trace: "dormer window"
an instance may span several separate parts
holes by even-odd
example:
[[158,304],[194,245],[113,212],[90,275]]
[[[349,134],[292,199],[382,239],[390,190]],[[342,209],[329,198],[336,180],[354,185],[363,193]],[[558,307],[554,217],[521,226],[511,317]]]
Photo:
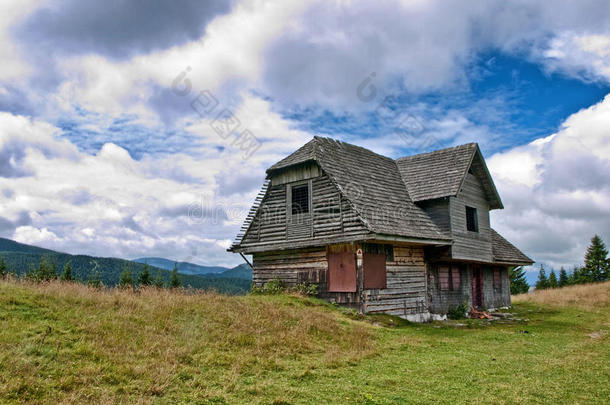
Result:
[[468,231],[474,232],[478,232],[479,230],[478,225],[478,221],[477,212],[476,208],[466,206],[466,226]]
[[309,184],[293,185],[291,191],[291,214],[296,215],[309,213],[310,209],[309,202]]

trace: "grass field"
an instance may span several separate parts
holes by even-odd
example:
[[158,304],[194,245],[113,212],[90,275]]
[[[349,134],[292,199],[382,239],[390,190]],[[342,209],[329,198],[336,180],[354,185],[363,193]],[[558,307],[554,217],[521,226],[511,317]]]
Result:
[[384,317],[361,317],[315,300],[289,296],[256,296],[234,297],[211,294],[190,295],[166,291],[148,290],[137,293],[113,290],[97,291],[78,284],[53,283],[36,285],[13,281],[0,281],[0,403],[277,403],[550,403],[608,403],[610,399],[610,283],[556,290],[515,298],[513,311],[521,321],[502,323],[474,320],[441,323],[411,324]]

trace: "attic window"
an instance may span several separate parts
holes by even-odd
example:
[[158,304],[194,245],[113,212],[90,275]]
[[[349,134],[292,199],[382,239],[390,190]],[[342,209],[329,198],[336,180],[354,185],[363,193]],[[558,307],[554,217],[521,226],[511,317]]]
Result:
[[466,223],[467,229],[468,231],[477,232],[479,231],[478,227],[478,223],[477,212],[476,208],[466,206]]
[[291,192],[291,211],[292,215],[296,215],[300,214],[309,213],[309,187],[306,183],[305,185],[293,186]]

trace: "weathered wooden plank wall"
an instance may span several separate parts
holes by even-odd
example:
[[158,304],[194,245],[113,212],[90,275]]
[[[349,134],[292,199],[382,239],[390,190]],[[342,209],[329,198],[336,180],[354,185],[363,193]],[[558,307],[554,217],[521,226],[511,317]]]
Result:
[[309,240],[313,241],[326,239],[334,237],[347,237],[367,234],[369,232],[349,203],[339,192],[326,174],[311,179],[311,214],[303,214],[296,218],[291,218],[288,214],[289,205],[288,200],[290,183],[271,185],[267,194],[263,200],[257,215],[252,219],[252,224],[241,242],[241,246],[245,247],[264,243]]
[[427,285],[428,291],[428,298],[430,305],[430,312],[437,314],[445,314],[451,309],[465,302],[470,306],[472,303],[472,291],[471,287],[472,277],[472,271],[470,265],[464,264],[459,265],[460,269],[460,288],[457,290],[441,290],[438,275],[438,264],[431,264],[428,269],[428,281]]
[[[455,259],[470,260],[492,262],[491,234],[489,216],[489,205],[486,199],[484,191],[478,178],[469,173],[466,178],[462,189],[457,197],[451,197],[449,206],[450,212],[452,234],[454,241],[452,248],[452,257]],[[466,205],[477,209],[479,232],[475,232],[467,231],[466,224]]]
[[420,247],[410,247],[394,246],[394,261],[386,261],[387,279],[387,289],[372,289],[364,290],[364,311],[370,313],[377,313],[381,312],[399,316],[403,316],[427,312],[426,295],[426,265],[424,261],[424,250]]
[[482,279],[483,283],[483,306],[486,308],[498,308],[512,305],[511,304],[510,295],[510,284],[507,267],[495,267],[500,269],[501,273],[501,279],[502,283],[501,288],[494,288],[493,283],[493,267],[487,266],[483,266]]

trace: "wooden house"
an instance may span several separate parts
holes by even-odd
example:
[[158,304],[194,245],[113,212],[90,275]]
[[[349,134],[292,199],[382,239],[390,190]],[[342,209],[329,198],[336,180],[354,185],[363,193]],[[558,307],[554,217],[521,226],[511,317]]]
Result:
[[287,287],[302,283],[317,284],[319,296],[333,302],[354,307],[365,313],[387,313],[418,321],[441,317],[450,309],[464,302],[476,308],[496,308],[510,305],[509,267],[533,264],[530,259],[490,227],[489,210],[504,208],[477,143],[473,143],[393,160],[361,147],[327,138],[317,137],[268,169],[266,181],[230,251],[253,256],[253,284],[259,287],[278,277]]

